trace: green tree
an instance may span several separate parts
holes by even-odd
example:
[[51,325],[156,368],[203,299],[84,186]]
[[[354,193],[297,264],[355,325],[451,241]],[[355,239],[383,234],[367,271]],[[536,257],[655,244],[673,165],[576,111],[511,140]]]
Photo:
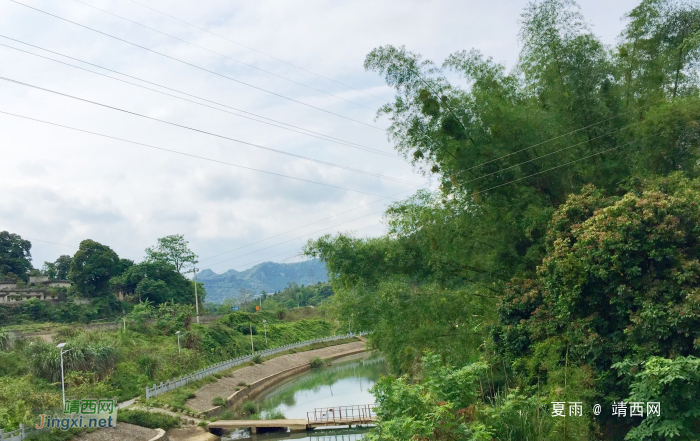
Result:
[[[643,404],[642,411],[645,417],[638,426],[631,429],[625,439],[635,441],[666,439],[679,440],[695,440],[700,429],[700,359],[691,356],[672,359],[651,357],[640,366],[627,362],[618,363],[612,366],[631,381],[631,394],[624,402]],[[659,414],[649,414],[646,402],[660,403]]]
[[[435,191],[423,191],[390,206],[385,215],[388,235],[364,240],[347,235],[321,237],[307,246],[307,253],[326,262],[334,292],[334,306],[338,321],[347,321],[361,329],[371,330],[370,343],[386,354],[395,371],[416,374],[412,380],[421,383],[421,355],[430,350],[445,362],[459,367],[483,358],[495,372],[483,404],[503,417],[494,418],[496,427],[527,406],[538,410],[540,393],[552,399],[624,399],[630,388],[611,373],[611,364],[628,359],[639,364],[653,356],[671,357],[697,355],[699,320],[696,295],[697,181],[700,170],[700,102],[697,76],[700,8],[695,1],[645,0],[627,16],[627,26],[615,48],[608,48],[592,33],[574,0],[543,0],[530,3],[520,17],[520,62],[511,70],[475,50],[457,51],[439,65],[399,46],[376,47],[365,58],[365,68],[382,75],[397,97],[378,111],[392,122],[387,134],[397,150],[423,174],[433,176],[439,185]],[[529,439],[581,439],[597,432],[587,420],[576,427],[555,424]],[[606,439],[619,439],[632,427],[601,418],[601,432]],[[394,420],[407,421],[424,415],[412,410]],[[528,439],[517,436],[492,432],[495,439]],[[456,72],[464,81],[449,81],[444,70]],[[427,433],[423,439],[440,439]]]
[[[111,279],[110,283],[115,291],[121,291],[128,295],[132,293],[139,302],[148,301],[157,305],[162,303],[173,302],[181,304],[194,304],[194,282],[177,272],[174,266],[164,261],[146,261],[130,266],[120,275]],[[200,302],[204,302],[206,295],[203,285],[199,284],[198,289],[198,295]]]
[[179,234],[164,237],[158,239],[158,244],[154,247],[146,248],[146,260],[151,262],[158,261],[162,261],[167,262],[174,266],[176,271],[181,272],[188,270],[196,264],[198,256],[189,249],[188,242],[184,239],[184,235]]
[[10,233],[6,231],[0,231],[0,276],[9,277],[17,277],[24,281],[28,281],[28,272],[32,269],[31,258],[31,242],[23,239],[19,235]]
[[73,259],[70,255],[62,255],[54,262],[45,262],[42,269],[42,273],[48,277],[53,280],[67,280],[70,269],[70,265]]
[[73,283],[78,292],[87,297],[104,297],[111,294],[109,287],[109,279],[118,274],[116,274],[120,261],[118,256],[110,247],[101,244],[92,240],[87,239],[81,242],[78,250],[74,256],[71,263],[68,277]]
[[499,306],[500,322],[494,332],[495,347],[509,360],[527,366],[531,381],[547,377],[548,372],[564,364],[562,359],[553,364],[547,357],[551,348],[565,354],[568,366],[589,366],[597,377],[596,386],[600,398],[606,402],[620,401],[630,390],[613,375],[612,364],[625,360],[640,363],[654,356],[671,357],[697,354],[700,337],[700,299],[697,284],[700,279],[700,244],[697,234],[700,229],[700,182],[674,176],[656,181],[636,184],[626,195],[610,197],[590,186],[579,195],[572,196],[553,216],[547,238],[547,252],[535,280],[514,280]]

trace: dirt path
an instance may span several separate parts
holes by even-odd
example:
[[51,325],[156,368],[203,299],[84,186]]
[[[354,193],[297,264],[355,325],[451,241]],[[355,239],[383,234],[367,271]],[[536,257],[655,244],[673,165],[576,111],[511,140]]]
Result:
[[100,430],[78,436],[72,439],[72,441],[123,441],[127,440],[132,441],[147,441],[155,437],[158,433],[156,430],[130,424],[120,422],[113,428]]
[[184,415],[164,409],[155,407],[145,407],[136,405],[130,408],[136,410],[159,413],[185,420],[190,420],[194,422],[194,424],[198,424],[203,421],[198,418]]
[[210,433],[204,427],[188,427],[186,428],[182,428],[172,429],[167,432],[168,440],[171,441],[219,441],[221,438]]
[[332,346],[324,348],[276,357],[261,364],[247,367],[234,371],[231,376],[225,377],[213,383],[208,384],[195,392],[195,397],[186,401],[184,406],[199,412],[207,410],[213,407],[212,400],[217,397],[225,398],[233,394],[240,383],[250,384],[269,376],[291,368],[309,364],[312,359],[318,357],[323,359],[347,353],[361,350],[365,348],[365,342],[361,341],[340,345]]

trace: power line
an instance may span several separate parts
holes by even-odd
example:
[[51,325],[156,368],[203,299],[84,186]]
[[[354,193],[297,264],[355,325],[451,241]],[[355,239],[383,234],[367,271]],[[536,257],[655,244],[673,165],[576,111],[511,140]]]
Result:
[[210,265],[212,266],[229,261],[233,260],[271,248],[303,238],[330,229],[371,216],[381,213],[384,210],[381,210],[356,218],[328,227],[306,234],[281,242],[277,243],[273,245],[244,254],[240,255],[220,261]]
[[482,191],[477,191],[480,193],[484,193],[503,186],[522,180],[556,169],[599,155],[619,148],[625,146],[630,145],[638,141],[634,140],[634,141],[614,147],[574,160],[568,162],[542,171],[509,181],[505,183],[494,186]]
[[98,30],[76,22],[14,0],[7,0],[14,3],[83,28],[131,45],[175,61],[238,83],[267,93],[304,106],[369,127],[381,131],[387,131],[385,129],[333,112],[321,108],[253,85],[214,71],[149,48]]
[[0,113],[37,122],[102,137],[132,144],[198,159],[235,167],[258,172],[300,181],[329,187],[352,192],[383,197],[383,196],[375,194],[319,182],[272,172],[231,163],[214,159],[160,147],[99,133],[39,119],[0,110]]
[[416,185],[416,183],[382,175],[342,165],[316,159],[259,145],[207,131],[164,120],[127,110],[67,94],[16,80],[0,76],[0,80],[6,81],[69,98],[133,115],[196,132],[250,146],[277,153],[317,163],[379,178],[406,184]]
[[102,12],[150,30],[187,44],[241,64],[268,74],[307,88],[330,96],[343,101],[374,111],[375,109],[330,93],[280,75],[228,56],[180,38],[143,24],[111,12],[89,4],[79,0],[73,0],[79,3]]
[[245,248],[291,232],[293,232],[318,223],[365,207],[382,201],[386,199],[392,199],[400,194],[413,190],[413,188],[393,194],[389,196],[384,197],[369,203],[361,205],[350,210],[345,211],[319,220],[275,235],[248,244],[219,254],[200,259],[200,261],[208,260],[217,257]]
[[479,180],[484,178],[527,163],[542,159],[555,154],[589,142],[598,139],[643,123],[645,121],[639,121],[603,134],[568,146],[552,152],[550,152],[541,156],[534,158],[503,168],[493,172],[482,175],[464,182],[461,184],[464,184]]
[[[267,262],[272,258],[289,253],[290,251],[267,257],[266,259],[254,262],[250,262],[240,265],[236,268],[248,267],[250,265],[255,265],[259,263]],[[375,227],[382,224],[377,223],[355,230],[353,231],[360,231]],[[290,258],[300,255],[304,248],[301,248],[294,251],[294,255],[290,256]],[[203,269],[209,269],[218,264],[213,264],[208,267]],[[296,252],[299,251],[299,253]]]
[[180,22],[217,37],[245,48],[278,61],[295,68],[325,79],[364,94],[378,99],[383,102],[387,102],[383,98],[355,88],[351,86],[328,77],[296,65],[251,47],[230,39],[219,34],[210,31],[204,28],[198,26],[166,13],[145,5],[134,0],[128,0],[143,7]]
[[33,241],[46,243],[60,246],[74,248],[80,248],[72,245],[70,245],[62,244],[54,242],[43,240],[32,238],[27,237],[23,237],[23,239]]
[[[0,37],[38,49],[121,75],[131,78],[207,102],[257,117],[254,118],[232,112],[175,95],[118,78],[48,57],[30,52],[22,49],[0,43],[1,46],[51,61],[108,78],[117,81],[161,94],[229,114],[293,132],[342,145],[389,157],[393,159],[403,159],[394,154],[316,132],[249,112],[198,96],[194,95],[156,83],[101,66],[73,57],[38,46],[8,37],[0,34]],[[268,121],[262,121],[255,118],[261,118]],[[266,122],[271,121],[278,124]]]
[[[560,138],[565,137],[578,132],[617,118],[637,110],[639,109],[635,109],[615,115],[606,119],[597,122],[580,128],[554,137],[530,146],[524,148],[481,163],[468,168],[460,172],[465,172],[473,169],[490,163],[516,154],[525,151],[552,141]],[[648,106],[641,106],[646,108]]]

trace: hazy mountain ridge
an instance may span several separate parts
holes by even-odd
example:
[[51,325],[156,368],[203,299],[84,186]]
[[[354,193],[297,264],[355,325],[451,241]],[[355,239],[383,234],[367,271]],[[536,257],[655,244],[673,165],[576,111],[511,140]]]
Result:
[[242,287],[251,292],[254,296],[258,296],[262,290],[269,292],[278,291],[286,287],[288,283],[294,282],[300,285],[307,285],[328,280],[325,264],[316,259],[302,262],[288,263],[265,262],[243,271],[229,270],[223,273],[218,274],[209,269],[202,270],[197,276],[198,281],[204,284],[207,293],[206,301],[221,303],[224,299],[238,296]]

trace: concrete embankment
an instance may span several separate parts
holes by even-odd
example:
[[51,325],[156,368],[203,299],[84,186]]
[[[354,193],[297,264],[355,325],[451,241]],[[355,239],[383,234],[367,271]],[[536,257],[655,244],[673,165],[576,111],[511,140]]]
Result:
[[258,395],[270,387],[290,377],[309,369],[311,360],[317,357],[323,359],[333,359],[365,351],[365,342],[361,341],[276,357],[261,364],[246,367],[235,371],[228,376],[206,385],[195,392],[195,397],[186,401],[185,406],[193,410],[210,414],[215,413],[220,409],[212,404],[214,398],[220,397],[226,400],[231,405],[235,406]]

